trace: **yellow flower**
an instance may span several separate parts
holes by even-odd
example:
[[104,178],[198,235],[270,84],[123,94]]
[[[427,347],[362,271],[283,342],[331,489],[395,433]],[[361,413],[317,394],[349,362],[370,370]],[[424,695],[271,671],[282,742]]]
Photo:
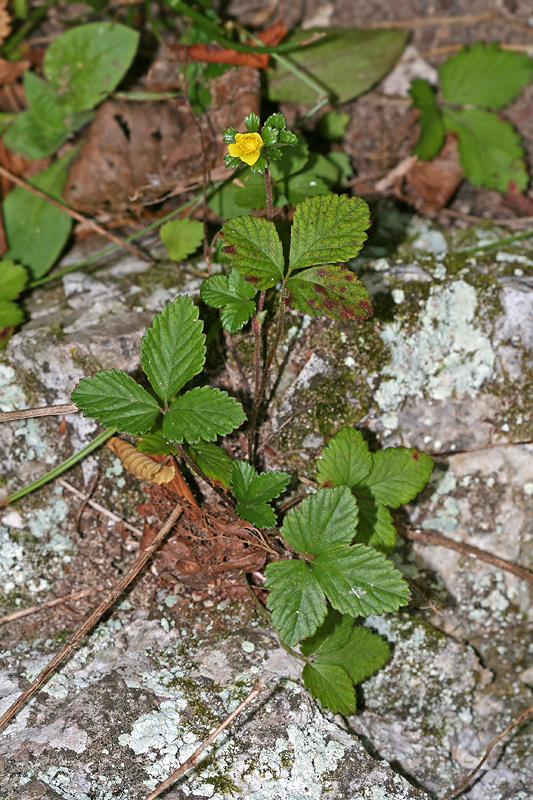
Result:
[[251,132],[253,133],[237,133],[235,136],[235,143],[228,144],[228,149],[230,156],[240,158],[242,161],[251,166],[255,164],[259,158],[261,148],[263,145],[263,141],[259,133]]

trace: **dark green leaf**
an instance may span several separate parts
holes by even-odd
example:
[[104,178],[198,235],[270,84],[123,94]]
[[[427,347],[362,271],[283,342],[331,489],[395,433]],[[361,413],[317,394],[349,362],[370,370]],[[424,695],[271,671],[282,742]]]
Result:
[[175,261],[181,261],[196,251],[203,241],[204,235],[204,230],[203,225],[200,221],[184,218],[169,221],[160,228],[160,236],[166,248],[169,258]]
[[20,294],[27,282],[27,272],[23,267],[15,263],[10,259],[2,259],[0,262],[0,297],[4,300],[13,300]]
[[349,260],[357,255],[367,237],[365,232],[370,224],[368,205],[360,198],[349,198],[345,195],[330,194],[317,197],[312,197],[299,204],[295,212],[291,234],[290,271],[298,270],[306,267]]
[[172,404],[169,410],[165,415],[162,428],[164,436],[170,441],[181,443],[185,441],[191,444],[195,444],[201,441],[213,441],[220,435],[227,435],[243,423],[246,417],[240,403],[223,391],[205,386],[195,388],[178,397]]
[[[246,208],[257,209],[266,207],[266,200],[265,185],[263,176],[247,171],[240,180],[242,186],[236,187],[235,196],[236,202],[241,206]],[[275,196],[275,189],[273,192]]]
[[162,426],[163,416],[160,415],[151,429],[143,435],[141,439],[137,442],[136,446],[139,451],[149,455],[167,455],[178,453],[176,446],[167,441],[162,432]]
[[469,49],[464,48],[456,55],[449,58],[443,63],[439,70],[443,99],[452,104],[483,106],[489,108],[502,108],[514,100],[525,85],[529,83],[533,70],[533,60],[524,53],[500,49],[497,43],[486,44],[478,42]]
[[151,429],[160,411],[157,400],[125,373],[114,369],[100,371],[92,378],[82,378],[74,390],[71,399],[87,416],[99,419],[103,425],[117,428],[118,432],[134,435],[142,434]]
[[243,163],[239,157],[233,157],[227,152],[224,156],[224,162],[226,167],[229,168],[235,169]]
[[384,505],[372,498],[360,496],[356,493],[357,501],[359,508],[359,524],[354,543],[360,543],[374,547],[381,552],[389,554],[393,551],[396,543],[396,531],[391,513]]
[[243,275],[258,289],[267,289],[272,287],[283,277],[284,261],[282,246],[274,224],[261,218],[241,216],[231,220],[222,227],[222,235],[226,244],[225,251],[231,259],[232,266]]
[[286,281],[287,298],[289,305],[302,313],[306,313],[314,317],[325,315],[334,320],[341,322],[351,319],[368,319],[372,314],[371,299],[364,285],[352,271],[343,266],[330,265],[326,265],[303,270],[293,275]]
[[255,303],[254,298],[256,291],[253,285],[245,281],[238,272],[232,270],[229,276],[215,275],[208,278],[201,284],[201,298],[207,305],[217,308],[222,307],[221,318],[224,329],[231,332],[239,331],[255,311]]
[[140,34],[127,27],[112,21],[85,24],[74,27],[56,38],[47,49],[44,61],[44,74],[55,90],[64,108],[70,111],[79,111],[89,109],[100,103],[108,93],[113,91],[125,75],[135,55]]
[[421,160],[427,161],[436,157],[440,151],[444,142],[445,130],[442,116],[437,104],[435,91],[428,82],[419,77],[412,81],[409,93],[413,101],[413,105],[418,109],[419,113],[418,121],[421,128],[421,135],[413,151]]
[[222,447],[210,442],[198,442],[197,444],[183,447],[187,453],[201,470],[216,483],[220,484],[226,490],[230,488],[232,459]]
[[205,362],[205,337],[203,333],[203,324],[198,318],[198,309],[190,297],[185,295],[177,297],[173,302],[166,305],[163,311],[155,317],[151,328],[147,330],[141,342],[140,357],[143,369],[155,391],[167,406],[175,394],[193,377],[201,371]]
[[281,493],[286,487],[290,479],[289,474],[279,471],[271,471],[258,474],[252,465],[242,460],[235,460],[232,465],[231,482],[233,493],[238,502],[236,510],[240,517],[249,521],[258,527],[273,527],[276,523],[276,518],[274,512],[267,504]]
[[309,158],[309,148],[305,140],[302,137],[293,148],[285,152],[281,161],[270,164],[270,171],[274,181],[282,181],[290,176],[299,172],[305,165]]
[[286,516],[280,533],[293,548],[304,554],[319,555],[351,543],[354,538],[358,521],[358,509],[356,501],[348,488],[338,487],[333,489],[323,489],[302,501],[300,508],[291,512]]
[[310,663],[305,665],[302,674],[305,686],[314,698],[318,699],[322,706],[327,708],[334,713],[340,713],[346,715],[354,713],[356,709],[356,697],[353,683],[345,669],[335,664],[319,662]]
[[414,449],[409,449],[402,447],[382,449],[373,454],[373,467],[371,472],[360,484],[355,487],[355,491],[363,495],[369,492],[374,499],[392,508],[396,508],[412,500],[425,485],[430,477],[433,466],[433,459],[425,453]]
[[290,177],[284,184],[284,190],[291,205],[295,205],[308,197],[328,194],[330,187],[318,177],[306,169],[305,171],[296,175]]
[[[291,32],[285,41],[295,43],[307,39],[315,34],[322,34],[321,38],[301,49],[291,52],[290,60],[314,78],[324,89],[324,95],[338,103],[344,103],[356,97],[369,89],[386,75],[400,57],[407,42],[408,32],[399,30],[368,30],[351,28],[315,28]],[[267,73],[267,95],[270,100],[314,104],[317,100],[317,93],[303,82],[290,68],[271,60]]]
[[529,178],[524,159],[525,154],[520,142],[520,138],[510,122],[500,118],[494,113],[483,110],[460,110],[444,109],[443,114],[446,128],[456,133],[458,138],[458,148],[461,165],[467,178],[476,186],[482,186],[504,192],[512,189],[522,191],[528,186]]
[[341,139],[346,132],[350,119],[350,114],[333,109],[322,116],[318,124],[318,128],[321,135],[330,140]]
[[[224,185],[213,194],[208,201],[209,208],[218,216],[223,219],[227,219],[240,216],[246,214],[250,214],[250,208],[239,204],[241,188],[231,182]],[[259,205],[266,205],[266,200]],[[264,184],[261,178],[258,179],[262,182],[264,190]],[[250,173],[250,177],[255,177]]]
[[234,143],[236,134],[240,132],[233,127],[229,127],[224,130],[222,134],[224,143]]
[[370,473],[373,465],[373,458],[361,433],[353,428],[349,427],[344,427],[333,437],[329,441],[327,446],[322,449],[321,457],[318,462],[317,481],[321,484],[326,484],[333,487],[344,485],[350,488],[359,483]]
[[19,325],[24,320],[24,315],[20,307],[14,302],[0,297],[0,331],[5,328]]
[[[32,278],[37,279],[46,274],[59,256],[68,238],[72,224],[72,218],[66,213],[21,187],[17,187],[7,195],[2,205],[5,230],[9,248],[5,256],[21,263],[29,269]],[[62,202],[61,193],[66,179],[68,165],[73,155],[72,150],[41,173],[29,179],[28,182],[45,193]]]
[[266,603],[272,614],[272,623],[279,632],[282,640],[292,647],[300,640],[312,634],[325,618],[327,609],[324,594],[304,561],[291,559],[269,563],[265,569],[266,581],[265,585],[270,591]]
[[268,166],[268,163],[265,157],[261,155],[255,163],[254,165],[250,166],[250,170],[254,173],[264,174],[265,170]]
[[244,121],[245,127],[248,132],[257,132],[260,124],[260,119],[258,115],[253,112],[251,112],[245,116]]
[[274,128],[280,131],[284,131],[286,127],[286,122],[285,118],[283,114],[278,112],[269,116],[265,122],[265,126]]
[[279,136],[279,144],[281,145],[296,146],[298,143],[298,137],[294,133],[290,131],[282,130]]
[[270,146],[274,145],[278,142],[280,131],[276,128],[265,125],[262,129],[261,134],[263,141],[265,146]]

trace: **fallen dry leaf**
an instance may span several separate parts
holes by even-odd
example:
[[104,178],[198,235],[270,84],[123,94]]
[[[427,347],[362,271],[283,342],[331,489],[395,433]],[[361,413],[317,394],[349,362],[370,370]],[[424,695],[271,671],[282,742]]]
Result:
[[[227,48],[215,43],[209,44],[200,43],[192,45],[176,45],[169,47],[169,55],[176,55],[181,62],[196,61],[227,64],[237,66],[244,66],[267,69],[270,57],[270,53],[247,53]],[[280,42],[287,32],[284,22],[280,20],[257,36],[265,46],[274,46]],[[248,44],[254,44],[253,40],[248,40]]]
[[443,148],[437,157],[428,162],[418,161],[408,170],[404,178],[407,198],[416,205],[421,207],[418,201],[422,200],[426,205],[433,209],[439,209],[445,207],[457,190],[464,177],[464,173],[460,165],[455,134],[449,133],[446,138]]

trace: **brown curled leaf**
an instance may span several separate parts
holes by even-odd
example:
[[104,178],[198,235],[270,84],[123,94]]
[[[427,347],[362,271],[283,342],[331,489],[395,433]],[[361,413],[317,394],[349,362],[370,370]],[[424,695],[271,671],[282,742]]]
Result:
[[135,446],[117,437],[112,437],[107,441],[107,445],[121,460],[125,469],[137,477],[152,483],[160,484],[166,484],[174,479],[175,471],[173,463],[163,464],[159,463],[149,456],[138,451]]

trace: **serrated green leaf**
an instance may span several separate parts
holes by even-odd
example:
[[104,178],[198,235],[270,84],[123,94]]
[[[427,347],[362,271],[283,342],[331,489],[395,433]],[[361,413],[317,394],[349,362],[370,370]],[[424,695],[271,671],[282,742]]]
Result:
[[342,487],[321,489],[316,494],[304,499],[299,508],[292,511],[286,516],[280,533],[293,548],[304,554],[317,555],[325,553],[344,545],[350,544],[354,538],[358,520],[358,509],[356,501],[348,488]]
[[223,160],[227,168],[235,169],[239,167],[242,163],[241,159],[238,157],[233,157],[228,153],[226,153]]
[[198,318],[198,310],[190,296],[179,296],[171,303],[166,304],[163,311],[155,317],[151,328],[148,328],[141,342],[140,353],[141,365],[153,388],[167,406],[171,398],[193,377],[201,371],[205,362],[205,336],[203,332],[203,324]]
[[14,300],[20,294],[27,282],[27,272],[22,266],[9,259],[2,259],[0,262],[0,297],[4,300]]
[[409,91],[413,104],[419,111],[418,121],[421,128],[421,135],[413,150],[413,154],[417,155],[419,159],[427,161],[436,157],[441,150],[445,137],[445,129],[441,113],[437,105],[436,94],[432,86],[426,81],[417,77],[411,84]]
[[281,130],[279,137],[279,145],[296,146],[298,143],[298,138],[293,132],[285,130]]
[[229,127],[224,130],[222,134],[224,143],[234,143],[236,134],[240,132],[233,127]]
[[350,119],[350,114],[333,109],[323,115],[319,121],[318,127],[320,134],[329,140],[341,139],[346,132]]
[[248,520],[258,527],[272,527],[277,523],[274,511],[266,504],[284,491],[290,479],[287,473],[279,471],[274,471],[258,474],[252,465],[242,460],[235,460],[232,465],[231,480],[232,490],[238,502],[236,508],[237,512],[241,518]]
[[327,609],[324,594],[304,561],[292,559],[270,563],[265,567],[266,582],[265,586],[270,590],[266,603],[272,614],[272,623],[279,632],[282,640],[292,647],[300,640],[312,634],[325,618]]
[[353,272],[343,266],[331,265],[326,265],[299,271],[286,281],[287,299],[288,304],[302,313],[306,313],[314,317],[325,315],[336,321],[343,322],[349,319],[368,319],[372,314],[371,299],[364,285]]
[[196,251],[203,242],[204,234],[203,224],[200,221],[185,218],[167,221],[160,229],[160,236],[166,248],[169,258],[175,261],[181,261]]
[[257,132],[260,123],[260,119],[258,115],[253,112],[251,112],[245,116],[244,121],[245,127],[248,132]]
[[[46,274],[59,256],[68,238],[72,225],[72,218],[66,213],[22,187],[17,187],[7,195],[2,205],[4,224],[9,249],[5,256],[19,262],[28,268],[32,278],[37,279]],[[64,202],[61,193],[66,180],[68,165],[75,152],[71,151],[45,170],[28,180],[29,183],[60,202]]]
[[246,418],[241,404],[233,398],[228,396],[227,392],[205,386],[194,388],[175,399],[164,418],[162,428],[164,436],[172,442],[195,444],[201,441],[213,441],[220,435],[227,435],[243,423]]
[[217,275],[209,277],[202,283],[201,290],[202,300],[211,307],[222,308],[221,319],[224,329],[231,332],[239,331],[250,318],[255,310],[255,303],[254,298],[256,290],[252,284],[246,282],[238,272],[232,270],[229,276]]
[[359,483],[370,473],[373,465],[373,458],[360,431],[350,427],[344,427],[333,437],[329,441],[326,447],[322,448],[320,460],[316,463],[318,467],[317,480],[319,484],[326,484],[332,487],[344,485],[350,488]]
[[523,53],[500,49],[497,43],[486,44],[478,42],[469,49],[464,48],[454,56],[447,59],[441,66],[439,70],[443,99],[450,103],[461,105],[472,105],[490,108],[502,108],[512,102],[524,86],[530,82],[533,71],[533,60]]
[[275,128],[280,131],[284,131],[286,127],[286,120],[284,116],[281,112],[276,112],[268,117],[265,122],[265,126],[269,126]]
[[367,477],[359,484],[355,486],[355,492],[364,495],[368,492],[376,500],[392,508],[396,508],[412,500],[425,485],[429,479],[433,466],[433,459],[425,453],[415,449],[409,449],[402,447],[381,449],[373,454],[373,468]]
[[[324,88],[324,96],[331,98],[338,104],[347,102],[369,89],[386,75],[400,57],[404,49],[408,35],[408,31],[347,28],[314,28],[292,31],[285,40],[292,43],[300,42],[320,33],[320,38],[300,49],[291,52],[289,59]],[[311,104],[316,104],[317,92],[307,85],[289,67],[271,60],[267,73],[266,89],[268,98],[276,102],[284,101]]]
[[367,616],[371,614],[380,614],[386,611],[395,611],[410,600],[408,586],[402,575],[391,562],[373,548],[360,544],[325,552],[315,557],[309,564],[312,573],[333,607],[343,613],[355,616]]
[[304,665],[302,676],[305,686],[314,698],[319,700],[322,706],[327,708],[334,713],[340,713],[346,715],[354,713],[356,709],[356,696],[353,682],[344,668],[334,664],[319,662],[315,662]]
[[13,301],[2,298],[0,298],[0,331],[6,328],[19,325],[24,320],[24,315],[20,307]]
[[389,554],[393,551],[396,543],[396,531],[391,513],[384,505],[372,498],[360,496],[356,494],[357,501],[359,508],[359,521],[358,528],[354,543],[360,543],[374,547],[382,553]]
[[201,470],[216,483],[220,484],[226,490],[230,488],[231,474],[231,468],[233,460],[222,447],[210,442],[198,442],[197,444],[183,447],[187,453]]
[[368,204],[360,198],[349,198],[345,195],[328,194],[322,196],[309,198],[297,206],[291,232],[290,271],[297,270],[312,266],[348,260],[356,256],[367,237],[365,232],[370,224]]
[[268,161],[262,154],[255,163],[255,164],[250,166],[251,172],[256,173],[263,175],[265,171],[268,167]]
[[284,262],[282,245],[273,223],[260,218],[242,216],[230,220],[223,226],[221,232],[226,245],[224,252],[230,257],[233,268],[243,275],[258,289],[267,289],[272,287],[283,278]]
[[513,189],[522,191],[528,186],[529,178],[524,159],[525,154],[520,142],[520,138],[510,122],[500,118],[494,113],[483,110],[452,110],[447,108],[442,111],[446,128],[456,133],[458,138],[458,149],[460,162],[466,176],[474,186],[483,186],[503,192]]
[[73,391],[71,399],[87,416],[99,419],[101,423],[109,427],[116,427],[118,432],[134,435],[143,434],[153,427],[160,410],[157,400],[125,373],[114,369],[101,371],[91,378],[82,378]]
[[113,91],[125,75],[135,55],[140,34],[127,27],[111,21],[79,25],[62,34],[53,41],[47,49],[43,65],[45,76],[55,90],[60,101],[64,108],[70,111],[82,111],[93,107],[101,102],[109,92]]
[[263,142],[265,146],[273,146],[278,142],[280,131],[276,128],[266,125],[261,129],[261,135]]

